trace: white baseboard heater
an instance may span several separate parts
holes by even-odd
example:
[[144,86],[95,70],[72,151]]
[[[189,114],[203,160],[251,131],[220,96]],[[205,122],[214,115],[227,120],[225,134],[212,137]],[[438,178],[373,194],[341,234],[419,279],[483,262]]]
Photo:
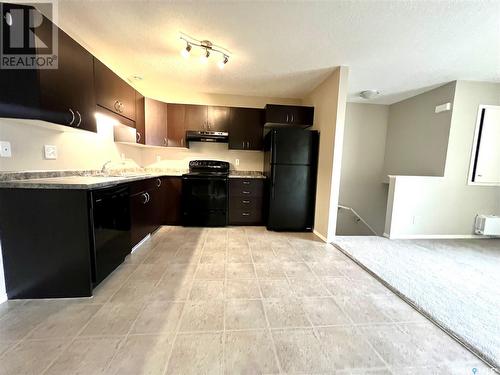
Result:
[[500,216],[492,215],[477,215],[475,223],[475,233],[479,235],[492,236],[500,236]]

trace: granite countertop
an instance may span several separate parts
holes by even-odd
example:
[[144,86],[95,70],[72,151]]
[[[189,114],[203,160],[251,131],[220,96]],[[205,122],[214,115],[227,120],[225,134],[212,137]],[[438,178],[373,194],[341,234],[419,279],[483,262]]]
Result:
[[[16,188],[39,189],[72,189],[89,190],[101,188],[110,187],[124,183],[143,180],[151,178],[171,176],[181,176],[188,171],[184,170],[165,170],[121,172],[109,175],[103,175],[94,171],[83,173],[72,174],[68,171],[54,172],[28,172],[5,174],[0,180],[0,188]],[[229,177],[232,178],[265,178],[262,172],[250,171],[231,171]]]
[[266,178],[262,172],[258,171],[238,171],[232,170],[234,171],[230,171],[229,178],[251,178],[264,179]]

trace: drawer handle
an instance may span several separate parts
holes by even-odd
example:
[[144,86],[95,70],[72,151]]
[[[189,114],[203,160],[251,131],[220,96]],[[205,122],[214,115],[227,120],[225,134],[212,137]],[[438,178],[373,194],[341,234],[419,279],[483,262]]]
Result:
[[250,213],[244,212],[243,211],[242,216],[250,216]]
[[242,194],[250,194],[250,192],[248,191],[242,191]]
[[245,185],[249,185],[252,183],[249,181],[243,181],[243,184]]
[[248,204],[251,202],[248,200],[242,200],[242,203],[244,204]]

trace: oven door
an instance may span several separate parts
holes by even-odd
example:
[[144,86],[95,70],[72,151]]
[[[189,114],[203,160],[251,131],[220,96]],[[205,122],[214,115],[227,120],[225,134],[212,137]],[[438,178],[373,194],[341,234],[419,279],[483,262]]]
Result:
[[225,177],[206,177],[184,176],[182,181],[183,213],[183,224],[186,226],[223,226],[227,225],[228,188],[228,179]]

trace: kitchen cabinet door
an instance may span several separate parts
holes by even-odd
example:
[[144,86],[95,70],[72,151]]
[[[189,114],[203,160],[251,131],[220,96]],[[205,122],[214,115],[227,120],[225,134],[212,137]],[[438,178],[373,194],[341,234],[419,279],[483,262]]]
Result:
[[[57,28],[58,38],[58,69],[39,69],[39,76],[41,116],[43,120],[96,132],[96,124],[94,115],[95,105],[95,100],[93,76],[93,56],[86,50],[61,30]],[[41,27],[35,29],[39,40],[47,40],[52,30],[51,22],[44,18]]]
[[164,196],[165,204],[164,217],[163,215],[164,220],[163,224],[168,225],[182,225],[182,177],[163,177],[162,180],[162,186],[163,190],[162,193]]
[[263,109],[243,108],[231,108],[229,126],[229,149],[250,150],[262,150],[263,146]]
[[145,98],[145,145],[163,146],[167,147],[167,104],[150,98]]
[[[29,118],[27,119],[39,118],[39,98],[38,69],[0,69],[0,117],[19,118]],[[2,21],[7,18],[7,14],[11,13],[12,9],[24,9],[32,12],[34,8],[30,6],[23,6],[19,4],[12,4],[4,3],[0,6],[1,10],[0,18],[2,23],[4,40],[10,37],[10,32],[13,32],[13,28]],[[30,45],[34,45],[34,34],[30,32],[28,36]],[[29,52],[34,55],[36,52],[35,48],[30,48]],[[50,22],[45,17],[42,22]]]
[[136,91],[136,119],[135,123],[136,133],[136,142],[140,144],[146,144],[145,140],[146,140],[145,114],[145,98],[143,95]]
[[147,191],[148,195],[148,213],[147,217],[148,219],[149,233],[154,232],[158,227],[162,225],[165,220],[165,201],[166,197],[164,193],[163,184],[163,180],[160,178],[155,178],[155,187]]
[[130,196],[131,231],[131,246],[133,247],[137,245],[143,238],[149,234],[150,226],[148,216],[148,197],[146,191]]
[[301,106],[273,105],[267,104],[265,110],[265,123],[276,124],[286,124],[305,127],[313,125],[314,109],[313,107]]
[[185,126],[186,106],[182,104],[172,104],[168,103],[167,106],[167,142],[169,147],[185,147],[185,135],[186,131]]
[[201,105],[194,105],[188,104],[190,105],[185,105],[185,124],[184,126],[186,131],[190,130],[199,131],[203,131],[208,130],[207,125],[207,106]]
[[135,122],[135,90],[111,70],[96,58],[94,56],[94,72],[96,99],[98,105],[129,119]]
[[210,131],[227,132],[229,128],[230,116],[230,107],[214,106],[207,106],[207,115],[206,130]]

